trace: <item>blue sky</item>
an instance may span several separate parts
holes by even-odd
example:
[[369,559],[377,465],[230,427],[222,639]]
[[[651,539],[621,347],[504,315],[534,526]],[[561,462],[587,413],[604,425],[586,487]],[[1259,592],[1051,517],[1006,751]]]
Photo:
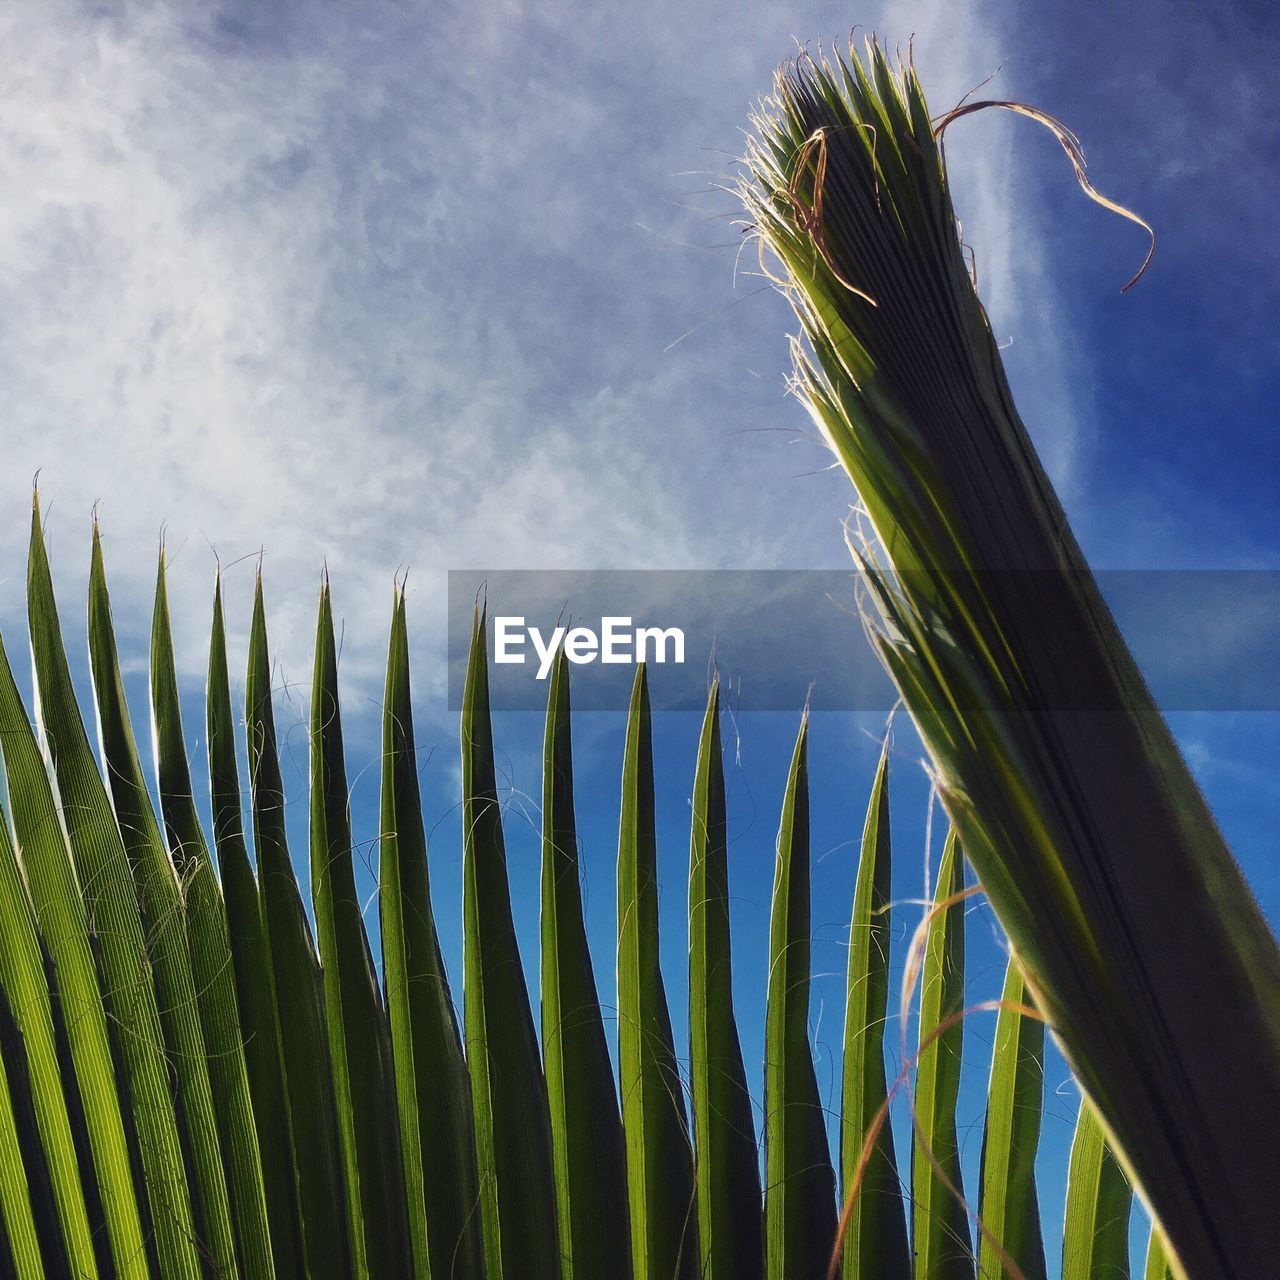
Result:
[[[460,951],[456,736],[444,705],[444,587],[447,568],[841,567],[850,491],[785,395],[787,310],[741,260],[731,182],[749,108],[794,42],[842,36],[855,22],[913,48],[935,111],[999,69],[989,93],[1041,104],[1078,131],[1100,189],[1143,211],[1161,237],[1152,271],[1129,296],[1118,293],[1144,251],[1140,232],[1082,200],[1056,144],[1027,121],[986,115],[958,124],[947,140],[956,198],[1020,406],[1094,565],[1112,568],[1280,568],[1277,332],[1270,311],[1280,277],[1274,241],[1278,20],[1262,6],[1042,6],[905,2],[891,5],[387,5],[34,6],[5,16],[0,163],[0,388],[0,629],[19,650],[30,475],[41,473],[64,615],[79,651],[90,506],[100,498],[116,613],[138,710],[157,534],[167,529],[177,638],[196,726],[215,549],[226,566],[233,652],[244,652],[254,555],[263,547],[285,722],[301,723],[319,567],[328,561],[343,627],[342,671],[356,824],[371,835],[377,702],[393,573],[407,565],[437,910],[455,975]],[[857,832],[874,761],[877,719],[827,714],[814,724],[815,1042],[829,1080]],[[752,1068],[758,1069],[773,832],[796,716],[744,716],[731,790],[739,1019]],[[1278,717],[1178,715],[1174,727],[1271,920],[1280,920]],[[589,917],[603,989],[612,987],[612,873],[621,724],[600,712],[578,722],[579,799]],[[687,807],[697,723],[675,714],[657,724],[668,987],[681,1024]],[[510,803],[511,872],[522,941],[534,957],[538,716],[509,714],[497,724]],[[927,793],[915,740],[903,724],[894,738],[898,893],[921,894]],[[1043,1170],[1046,1232],[1054,1240],[1075,1099],[1053,1065]],[[976,906],[970,920],[972,998],[994,994],[1001,957],[988,911]],[[967,1036],[966,1152],[977,1158],[988,1026],[977,1018]],[[300,767],[306,739],[296,728],[287,741]]]

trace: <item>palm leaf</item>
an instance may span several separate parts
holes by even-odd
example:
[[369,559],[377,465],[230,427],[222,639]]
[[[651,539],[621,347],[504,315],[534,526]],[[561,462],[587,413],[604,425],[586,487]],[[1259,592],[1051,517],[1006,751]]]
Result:
[[1153,1226],[1149,1236],[1144,1271],[1144,1280],[1175,1280],[1175,1275],[1169,1259],[1168,1251],[1158,1228]]
[[402,592],[397,596],[392,622],[383,717],[380,877],[379,897],[387,1000],[391,1031],[414,1269],[418,1279],[480,1276],[482,1261],[474,1133],[467,1069],[431,905],[421,799],[414,745],[405,600]]
[[261,900],[245,842],[227,660],[220,574],[215,585],[206,704],[206,719],[213,829],[225,900],[226,925],[252,1110],[259,1148],[272,1256],[277,1277],[287,1280],[303,1275],[300,1227],[274,986],[271,976],[271,961],[264,932]]
[[788,776],[777,843],[777,858],[772,902],[765,1040],[765,1210],[767,1273],[771,1280],[819,1280],[827,1274],[836,1230],[835,1182],[808,1029],[811,948],[810,927],[809,809],[807,747],[808,712],[801,723]]
[[[34,910],[10,836],[7,818],[0,812],[0,975],[0,985],[26,1056],[36,1123],[50,1173],[60,1235],[74,1271],[82,1276],[95,1277],[98,1270],[90,1234],[90,1226],[76,1155],[71,1120],[62,1085],[51,994]],[[5,1111],[0,1174],[7,1182],[21,1166],[8,1136],[17,1141],[16,1123],[6,1085]],[[16,1256],[20,1247],[25,1249],[23,1211],[14,1188],[4,1188],[2,1208]],[[4,726],[6,699],[0,694],[0,726]],[[22,1196],[26,1197],[26,1175],[21,1173]],[[29,874],[40,875],[40,869],[34,866]],[[6,663],[0,679],[8,679]]]
[[759,1159],[739,1036],[733,1010],[727,850],[727,821],[719,715],[719,680],[715,680],[710,690],[699,743],[692,807],[689,899],[691,1072],[699,1238],[703,1279],[761,1276],[763,1268],[763,1232]]
[[461,732],[463,801],[464,899],[464,1023],[474,1111],[486,1270],[489,1280],[559,1278],[560,1264],[548,1103],[536,1035],[514,929],[507,876],[505,847],[494,772],[484,617],[476,613],[464,693]]
[[0,1065],[0,1220],[3,1224],[5,1240],[0,1246],[0,1261],[4,1260],[6,1249],[17,1280],[44,1280],[46,1273],[40,1242],[40,1234],[28,1189],[28,1171],[24,1163],[11,1091],[8,1064]]
[[964,863],[954,831],[947,838],[938,872],[933,914],[929,924],[920,979],[919,1050],[914,1098],[916,1137],[913,1148],[912,1179],[914,1206],[913,1243],[916,1280],[973,1280],[974,1270],[967,1213],[963,1202],[956,1117],[962,1059],[964,991],[964,902],[956,899],[964,887]]
[[646,668],[638,665],[629,707],[623,765],[618,864],[618,992],[620,1089],[626,1149],[632,1261],[635,1280],[689,1280],[699,1274],[696,1204],[688,1128],[665,991],[660,971],[652,739]]
[[290,857],[285,828],[285,800],[277,752],[261,575],[256,584],[246,683],[246,715],[254,840],[258,861],[263,929],[271,962],[264,975],[273,987],[305,1263],[305,1275],[350,1274],[346,1194],[343,1179],[322,984],[310,929]]
[[355,883],[347,784],[337,682],[337,658],[328,581],[320,596],[311,705],[310,834],[311,884],[323,981],[335,1098],[344,1163],[354,1270],[357,1276],[403,1275],[408,1265],[408,1241],[397,1126],[389,1105],[393,1096],[389,1034]]
[[[150,956],[138,897],[150,886],[150,876],[143,871],[137,887],[113,809],[96,766],[76,701],[61,635],[38,509],[34,509],[28,579],[29,617],[39,724],[53,767],[62,815],[92,931],[98,940],[109,1015],[117,1025],[159,1258],[166,1280],[195,1280],[200,1270],[195,1224],[169,1077],[170,1070]],[[204,1091],[189,1090],[201,1127],[196,1138],[206,1173],[199,1190],[209,1196],[213,1243],[225,1254],[228,1246],[226,1191],[220,1195],[210,1169],[209,1142],[213,1131],[206,1076]],[[182,972],[178,946],[185,947],[180,913],[156,914],[155,907],[176,900],[176,880],[166,858],[154,885],[158,898],[147,918],[174,980]],[[193,1087],[204,1057],[186,1061],[185,1084]],[[190,1003],[180,1018],[195,1018]],[[198,1044],[198,1021],[190,1043]],[[223,1230],[216,1223],[221,1209]]]
[[[1028,1002],[1025,983],[1015,958],[1009,959],[995,1034],[982,1153],[979,1215],[985,1229],[979,1244],[979,1274],[992,1280],[1047,1280],[1035,1174],[1043,1101],[1044,1023],[1020,1011]],[[1019,1269],[1016,1273],[1006,1266],[1009,1260]]]
[[215,1268],[229,1275],[236,1269],[235,1236],[210,1072],[211,1056],[206,1049],[188,931],[185,876],[197,872],[197,864],[183,865],[184,848],[171,860],[147,790],[126,703],[113,630],[99,531],[95,522],[89,590],[89,646],[100,739],[115,817],[133,872],[152,961],[159,1011],[185,1127],[186,1148],[192,1169],[191,1187],[202,1228],[201,1248],[206,1249]]
[[[45,1273],[40,1237],[63,1266],[62,1245],[83,1275],[96,1276],[98,1271],[78,1168],[70,1118],[60,1076],[51,996],[33,911],[4,814],[0,811],[0,994],[0,1176],[0,1218],[5,1224],[13,1265],[18,1275],[39,1280]],[[47,1169],[51,1184],[53,1216],[36,1203],[36,1177],[22,1148],[24,1127],[29,1144],[37,1138],[42,1173]]]
[[556,655],[550,675],[543,760],[541,922],[542,1040],[552,1134],[561,1254],[565,1280],[583,1280],[602,1275],[630,1276],[624,1145],[618,1101],[584,925],[574,806],[568,661],[562,648]]
[[[845,1198],[849,1195],[867,1137],[886,1103],[887,1085],[882,1041],[887,1013],[890,925],[891,848],[887,742],[877,767],[862,836],[850,935],[844,1039],[841,1121],[841,1169]],[[901,1186],[890,1125],[882,1123],[867,1161],[856,1199],[846,1208],[842,1260],[842,1280],[907,1280],[912,1270]]]
[[1258,1117],[1238,1099],[1280,1095],[1280,953],[1103,601],[1011,399],[995,340],[967,269],[935,130],[913,66],[896,71],[873,45],[870,77],[856,57],[826,63],[803,57],[782,73],[752,150],[744,194],[762,239],[780,260],[810,348],[797,350],[798,391],[857,487],[892,576],[876,570],[871,550],[861,552],[879,615],[877,645],[929,750],[944,802],[1043,1011],[1188,1272],[1200,1280],[1266,1274],[1280,1253],[1280,1220],[1271,1201],[1280,1112]]
[[[117,1085],[104,1007],[91,941],[89,908],[82,894],[50,782],[3,647],[0,642],[0,732],[13,821],[27,888],[58,989],[59,1003],[80,1099],[115,1270],[121,1277],[146,1277],[148,1270],[122,1107],[128,1105]],[[53,1011],[42,1012],[43,964],[36,970],[35,941],[22,926],[23,902],[13,896],[18,868],[15,862],[0,886],[6,890],[2,979],[27,1044],[38,1120],[58,1195],[63,1203],[75,1195],[75,1158],[67,1152],[73,1136],[64,1095],[56,1085],[60,1072]],[[68,1238],[68,1257],[87,1276],[95,1273],[93,1254],[84,1252],[83,1227]],[[75,1215],[74,1205],[63,1214]]]
[[151,645],[151,703],[161,810],[172,855],[184,885],[191,974],[197,998],[215,1113],[219,1130],[241,1271],[245,1277],[272,1277],[275,1273],[268,1224],[263,1172],[252,1106],[224,903],[195,804],[185,746],[171,636],[163,553],[158,571]]
[[1129,1273],[1129,1220],[1133,1196],[1124,1172],[1110,1149],[1102,1126],[1089,1100],[1083,1098],[1069,1162],[1064,1226],[1062,1280],[1127,1280]]

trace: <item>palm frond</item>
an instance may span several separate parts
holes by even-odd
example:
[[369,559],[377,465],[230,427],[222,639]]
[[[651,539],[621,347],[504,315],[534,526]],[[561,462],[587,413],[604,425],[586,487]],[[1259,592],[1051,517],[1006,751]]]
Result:
[[865,58],[799,59],[780,72],[775,98],[762,110],[742,192],[763,245],[778,260],[806,339],[796,347],[796,389],[856,486],[879,546],[857,549],[880,616],[873,638],[929,750],[943,803],[1020,960],[1027,983],[1188,1274],[1203,1278],[1265,1274],[1280,1249],[1280,1219],[1269,1206],[1280,1120],[1271,1113],[1260,1123],[1235,1100],[1280,1091],[1280,953],[1105,606],[1010,396],[996,344],[965,263],[935,128],[913,67],[894,68],[874,43]]

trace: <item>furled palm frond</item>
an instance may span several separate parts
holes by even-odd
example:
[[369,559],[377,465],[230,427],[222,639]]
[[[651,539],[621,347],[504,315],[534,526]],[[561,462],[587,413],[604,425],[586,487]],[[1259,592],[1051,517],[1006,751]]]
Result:
[[865,58],[799,59],[780,72],[775,97],[762,109],[742,191],[761,242],[778,262],[805,336],[796,346],[796,388],[858,490],[879,548],[857,546],[878,615],[873,638],[932,756],[942,801],[1007,933],[1031,993],[1060,1041],[1137,1184],[1159,1216],[1183,1270],[1199,1280],[1267,1274],[1280,1250],[1280,1219],[1272,1204],[1280,1115],[1257,1116],[1237,1100],[1280,1092],[1280,953],[1111,618],[1010,397],[1000,356],[962,253],[936,129],[912,66],[896,68],[874,43]]

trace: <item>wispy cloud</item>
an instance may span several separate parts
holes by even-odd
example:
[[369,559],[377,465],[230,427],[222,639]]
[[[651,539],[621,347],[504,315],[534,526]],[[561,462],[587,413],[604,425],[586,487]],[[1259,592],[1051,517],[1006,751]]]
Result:
[[[183,666],[200,669],[213,545],[226,563],[265,547],[274,637],[292,678],[305,678],[317,572],[327,561],[347,628],[343,673],[358,689],[374,691],[393,572],[411,564],[420,632],[439,644],[445,567],[484,564],[512,567],[840,563],[837,520],[850,494],[839,479],[795,479],[823,461],[781,450],[802,421],[781,396],[783,309],[740,278],[734,293],[735,209],[713,186],[728,178],[748,105],[792,35],[835,30],[827,13],[654,12],[651,19],[577,6],[414,11],[151,7],[107,17],[69,6],[28,9],[8,26],[0,157],[0,295],[7,321],[0,339],[6,466],[0,493],[0,623],[18,623],[28,476],[41,466],[60,578],[72,593],[82,586],[89,506],[99,497],[125,646],[139,652],[159,528],[182,554],[172,585]],[[1017,193],[1012,134],[973,128],[951,146],[957,185],[998,331],[1014,334],[1014,371],[1034,369],[1037,400],[1058,407],[1044,435],[1053,472],[1069,478],[1075,437],[1068,374],[1041,245]],[[889,11],[890,34],[916,34],[917,54],[943,104],[997,66],[1002,52],[979,22],[958,28],[942,4]],[[233,623],[244,626],[249,582],[232,578]],[[444,668],[421,662],[423,688],[441,688]]]

